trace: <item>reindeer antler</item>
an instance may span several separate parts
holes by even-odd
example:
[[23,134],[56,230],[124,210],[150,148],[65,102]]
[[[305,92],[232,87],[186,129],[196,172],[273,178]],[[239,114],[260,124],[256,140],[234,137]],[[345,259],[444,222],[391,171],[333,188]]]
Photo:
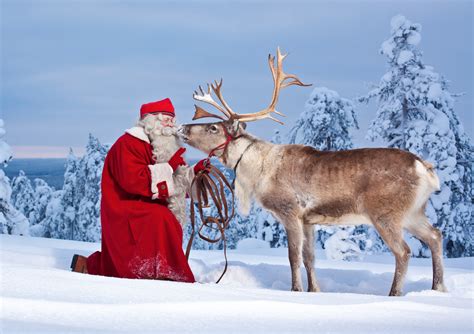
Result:
[[[199,88],[200,94],[196,91],[194,91],[193,98],[196,100],[210,104],[223,113],[225,116],[230,117],[230,114],[225,110],[212,98],[211,91],[211,85],[207,84],[207,92],[205,92],[200,85]],[[195,115],[193,118],[193,120],[200,118],[207,117],[215,117],[225,120],[220,116],[210,113],[196,105],[195,104],[196,110]],[[215,87],[212,83],[212,88],[215,93],[217,88],[219,91],[222,84],[222,78],[219,85],[216,81],[215,83]],[[219,93],[219,98],[223,97]]]
[[[234,113],[224,99],[221,93],[222,79],[218,82],[216,81],[211,85],[208,84],[208,90],[206,94],[199,85],[200,95],[195,90],[193,97],[196,100],[210,104],[224,114],[229,119],[245,122],[268,118],[281,124],[285,124],[272,116],[271,113],[273,112],[281,116],[286,116],[275,110],[281,88],[282,89],[292,85],[307,86],[311,86],[311,84],[303,84],[296,75],[283,73],[283,61],[288,54],[282,55],[278,46],[277,51],[277,63],[275,69],[275,57],[270,54],[269,53],[268,60],[274,83],[274,88],[271,102],[268,107],[255,113],[240,114]],[[196,105],[195,104],[196,110],[193,120],[205,117],[215,117],[224,120],[224,118],[208,112]],[[214,93],[222,104],[222,106],[212,99],[211,88]],[[293,79],[290,81],[285,81],[289,79]]]

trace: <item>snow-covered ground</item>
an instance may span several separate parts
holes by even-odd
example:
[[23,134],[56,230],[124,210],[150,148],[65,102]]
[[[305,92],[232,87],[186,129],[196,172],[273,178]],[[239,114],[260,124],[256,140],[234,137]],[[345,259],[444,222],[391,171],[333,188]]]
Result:
[[431,292],[431,259],[411,259],[403,297],[387,297],[394,268],[392,255],[368,256],[361,262],[341,262],[326,260],[319,251],[316,267],[322,293],[290,292],[290,272],[285,249],[245,248],[229,252],[230,265],[227,273],[219,285],[213,283],[221,273],[223,257],[221,251],[192,251],[190,263],[199,283],[191,284],[162,281],[117,279],[69,272],[70,258],[75,253],[87,255],[99,248],[100,244],[50,239],[0,235],[1,251],[1,333],[26,332],[118,332],[237,333],[274,332],[313,333],[333,332],[364,333],[450,332],[454,333],[473,332],[473,303],[474,277],[473,258],[446,259],[446,283],[449,293]]

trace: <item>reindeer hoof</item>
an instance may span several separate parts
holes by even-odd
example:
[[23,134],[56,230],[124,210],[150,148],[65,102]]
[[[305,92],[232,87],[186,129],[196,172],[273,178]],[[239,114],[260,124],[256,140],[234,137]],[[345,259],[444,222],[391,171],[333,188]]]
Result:
[[317,293],[315,292],[320,292],[320,288],[317,286],[315,287],[309,287],[307,291],[310,292]]
[[389,294],[389,296],[400,296],[402,295],[401,291],[393,290],[391,290]]
[[293,287],[292,287],[291,291],[293,291],[302,292],[303,290],[301,286],[295,286]]
[[433,285],[432,290],[438,291],[441,292],[448,292],[448,291],[444,285],[444,284],[440,283],[442,284],[439,284]]

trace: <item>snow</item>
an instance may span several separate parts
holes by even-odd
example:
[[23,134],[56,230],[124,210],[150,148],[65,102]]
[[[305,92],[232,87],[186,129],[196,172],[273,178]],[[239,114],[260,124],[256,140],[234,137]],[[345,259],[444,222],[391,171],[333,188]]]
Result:
[[393,56],[393,50],[394,50],[396,46],[391,40],[387,40],[382,43],[381,50],[382,54],[386,55],[387,57],[392,58]]
[[474,282],[473,258],[445,259],[446,283],[449,293],[431,291],[431,259],[411,259],[403,297],[387,297],[394,268],[392,255],[368,256],[361,262],[344,262],[317,258],[316,267],[322,293],[290,292],[290,273],[286,248],[229,250],[229,270],[219,285],[214,284],[223,267],[222,251],[192,251],[190,263],[199,283],[191,284],[163,281],[118,279],[69,272],[70,259],[74,253],[87,255],[99,248],[100,244],[73,241],[4,235],[0,235],[1,295],[2,300],[1,333],[24,332],[127,332],[258,333],[372,332],[377,333],[441,332],[468,333],[473,331],[472,317]]
[[413,30],[407,38],[407,43],[412,45],[416,46],[420,43],[421,39],[421,34]]
[[407,50],[404,50],[400,51],[397,61],[398,66],[399,65],[402,65],[413,59],[414,55],[411,51]]
[[324,243],[325,247],[325,251],[327,258],[335,260],[345,260],[343,259],[351,260],[360,256],[362,252],[358,244],[358,239],[356,235],[351,235],[356,228],[353,226],[348,226],[345,228],[340,228],[334,229],[335,231]]
[[3,119],[0,118],[0,164],[6,164],[12,158],[12,154],[11,147],[4,141],[3,137],[5,136],[6,132],[4,128],[4,123]]
[[403,26],[405,25],[409,25],[410,23],[403,15],[399,14],[391,18],[391,25],[392,31],[395,31],[399,29]]
[[[246,238],[239,241],[236,248],[239,250],[256,249],[261,249],[270,248],[270,246],[269,242],[263,240],[252,238]],[[270,231],[271,233],[271,228]]]
[[439,100],[443,92],[443,90],[440,83],[439,82],[435,82],[430,85],[427,95],[428,98],[435,101]]

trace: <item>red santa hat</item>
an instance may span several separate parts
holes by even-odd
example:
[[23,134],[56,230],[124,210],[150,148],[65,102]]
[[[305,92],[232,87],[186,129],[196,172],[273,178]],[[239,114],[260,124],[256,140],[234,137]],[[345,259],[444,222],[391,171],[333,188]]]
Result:
[[147,103],[142,105],[140,109],[140,117],[142,118],[148,114],[151,113],[163,113],[170,116],[175,117],[174,107],[170,99],[166,97],[166,99],[154,102]]

